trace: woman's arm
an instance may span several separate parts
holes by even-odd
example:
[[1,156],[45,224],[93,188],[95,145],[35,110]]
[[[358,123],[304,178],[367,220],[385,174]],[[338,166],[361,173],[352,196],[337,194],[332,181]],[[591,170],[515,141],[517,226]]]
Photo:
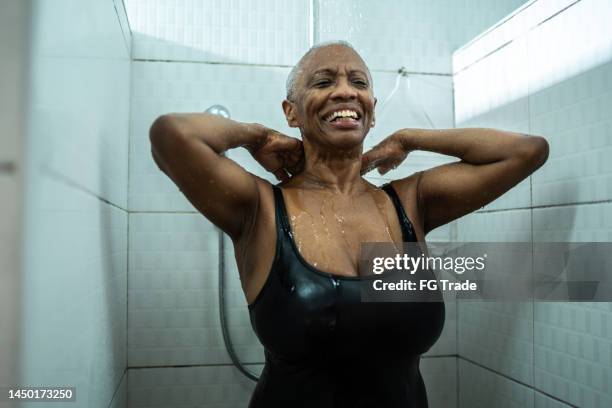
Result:
[[[400,150],[404,158],[412,150],[424,150],[458,157],[461,161],[443,165],[424,171],[419,176],[417,195],[425,233],[484,206],[503,194],[539,168],[548,158],[548,144],[544,138],[539,136],[528,136],[512,132],[482,128],[468,128],[441,130],[404,129],[397,132],[389,138],[388,145]],[[414,176],[396,181],[397,186],[402,190],[402,185],[413,182]],[[383,173],[389,170],[389,162],[382,161]]]
[[[170,114],[159,117],[151,126],[150,137],[153,157],[158,166],[179,188],[188,199],[202,214],[234,239],[238,239],[252,225],[257,212],[259,200],[259,191],[256,178],[232,160],[222,156],[223,152],[236,147],[245,147],[270,171],[289,166],[286,162],[278,163],[285,157],[277,153],[301,142],[278,133],[261,125],[243,123],[217,116],[204,113],[192,113],[188,114]],[[269,153],[269,145],[276,145],[276,155]]]

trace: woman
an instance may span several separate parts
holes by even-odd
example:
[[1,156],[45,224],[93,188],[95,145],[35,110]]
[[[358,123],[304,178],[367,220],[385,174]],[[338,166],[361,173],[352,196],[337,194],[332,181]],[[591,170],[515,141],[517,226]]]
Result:
[[[547,159],[548,145],[544,138],[489,129],[399,130],[363,155],[363,140],[374,123],[375,100],[370,72],[357,52],[345,42],[318,45],[304,55],[289,76],[287,94],[282,106],[289,125],[300,129],[302,141],[257,124],[247,124],[205,114],[172,114],[159,117],[151,127],[152,154],[159,167],[175,182],[193,205],[206,217],[231,237],[253,326],[265,349],[266,364],[249,405],[253,407],[427,407],[426,391],[419,371],[419,356],[431,347],[443,329],[444,307],[442,302],[361,303],[359,284],[370,277],[358,275],[360,242],[423,242],[427,233],[494,200],[540,167]],[[427,150],[457,157],[461,160],[396,180],[380,189],[361,176],[376,167],[382,175],[402,162],[412,150]],[[245,147],[261,165],[282,181],[277,187],[252,174],[222,155],[227,149]]]

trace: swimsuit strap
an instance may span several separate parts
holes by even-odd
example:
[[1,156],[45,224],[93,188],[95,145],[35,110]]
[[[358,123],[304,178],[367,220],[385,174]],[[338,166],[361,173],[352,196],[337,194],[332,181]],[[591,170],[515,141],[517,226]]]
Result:
[[272,185],[274,195],[275,205],[275,217],[277,226],[280,226],[284,233],[290,236],[291,234],[291,230],[288,223],[288,215],[286,209],[284,198],[282,193],[281,188],[276,185]]
[[414,228],[403,207],[401,203],[400,199],[397,193],[393,187],[390,183],[386,183],[380,187],[382,189],[389,195],[393,203],[397,213],[400,223],[404,242],[417,242],[417,238],[415,233]]

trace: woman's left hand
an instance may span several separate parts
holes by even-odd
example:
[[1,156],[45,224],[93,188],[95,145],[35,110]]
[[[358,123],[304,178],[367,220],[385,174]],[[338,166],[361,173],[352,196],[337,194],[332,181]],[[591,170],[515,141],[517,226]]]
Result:
[[386,138],[375,146],[370,150],[362,155],[362,161],[361,174],[363,175],[377,167],[379,174],[383,175],[390,170],[395,168],[405,160],[410,150],[406,148],[398,132],[396,132]]

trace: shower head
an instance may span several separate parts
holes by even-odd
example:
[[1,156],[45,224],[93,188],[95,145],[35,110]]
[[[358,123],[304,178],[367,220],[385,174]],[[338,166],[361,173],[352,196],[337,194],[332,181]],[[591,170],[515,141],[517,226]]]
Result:
[[225,107],[221,105],[216,104],[211,106],[204,112],[209,113],[215,115],[221,116],[225,118],[230,118],[230,114],[228,109]]

